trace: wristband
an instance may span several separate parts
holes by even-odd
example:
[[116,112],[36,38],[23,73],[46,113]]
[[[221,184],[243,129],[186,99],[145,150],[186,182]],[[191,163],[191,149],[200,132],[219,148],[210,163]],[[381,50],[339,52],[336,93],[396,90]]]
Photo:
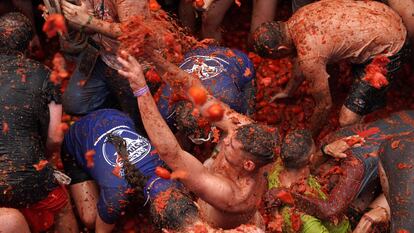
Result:
[[139,97],[145,94],[149,91],[149,88],[146,84],[144,87],[140,88],[133,93],[135,97]]

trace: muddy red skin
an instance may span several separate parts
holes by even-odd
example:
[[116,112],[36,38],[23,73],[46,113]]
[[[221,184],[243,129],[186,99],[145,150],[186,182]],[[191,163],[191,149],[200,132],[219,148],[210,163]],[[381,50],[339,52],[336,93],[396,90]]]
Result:
[[[343,128],[327,136],[322,143],[328,143],[347,136],[356,135],[363,137],[365,141],[361,147],[352,148],[347,151],[348,156],[339,163],[340,168],[337,172],[340,176],[339,180],[330,192],[326,201],[321,200],[296,193],[292,193],[295,207],[302,210],[307,213],[321,219],[330,220],[340,218],[353,200],[362,192],[366,184],[374,181],[378,179],[377,169],[378,163],[378,152],[382,143],[392,138],[409,134],[414,131],[414,111],[404,111],[396,113],[387,118],[363,125],[359,125]],[[411,170],[411,163],[401,163],[403,170]],[[279,193],[274,191],[273,196]]]
[[310,4],[298,10],[287,22],[287,32],[291,38],[297,53],[297,64],[305,78],[311,83],[310,90],[317,104],[311,120],[311,127],[317,132],[320,128],[320,122],[324,121],[332,104],[328,82],[329,75],[326,71],[326,65],[340,61],[344,61],[356,64],[361,64],[378,55],[391,56],[396,54],[403,46],[407,33],[400,17],[390,8],[383,4],[376,2],[340,0],[338,1],[322,1]]

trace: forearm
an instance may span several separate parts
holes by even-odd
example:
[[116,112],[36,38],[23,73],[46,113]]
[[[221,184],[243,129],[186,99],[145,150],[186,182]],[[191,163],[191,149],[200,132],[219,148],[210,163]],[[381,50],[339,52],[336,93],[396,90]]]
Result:
[[177,168],[174,165],[177,158],[181,149],[174,135],[162,117],[151,94],[149,92],[137,98],[142,120],[146,131],[150,139],[152,144],[154,145],[162,159],[174,170]]
[[338,183],[335,187],[331,192],[327,200],[322,200],[298,194],[293,194],[295,202],[295,206],[308,214],[324,220],[330,220],[333,218],[338,217],[345,212],[345,211],[354,198],[360,186],[361,181],[363,177],[364,169],[362,164],[355,161],[344,161],[345,165],[341,166],[343,173]]
[[95,17],[93,17],[89,24],[86,24],[85,27],[89,30],[103,35],[111,38],[116,39],[122,34],[120,26],[120,23],[112,23],[101,20]]

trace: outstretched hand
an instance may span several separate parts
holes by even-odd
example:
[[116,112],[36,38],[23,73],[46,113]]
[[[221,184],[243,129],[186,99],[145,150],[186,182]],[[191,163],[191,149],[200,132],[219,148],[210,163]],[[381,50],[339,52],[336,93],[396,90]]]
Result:
[[143,71],[141,66],[135,58],[124,51],[121,51],[121,55],[122,57],[117,56],[117,60],[122,64],[123,68],[118,70],[119,74],[125,77],[129,80],[132,90],[134,91],[138,90],[146,85],[146,82]]
[[348,156],[345,152],[349,149],[353,147],[358,147],[362,145],[363,142],[364,144],[364,139],[361,137],[357,135],[353,135],[345,138],[342,138],[331,143],[324,147],[324,153],[336,158],[345,158]]

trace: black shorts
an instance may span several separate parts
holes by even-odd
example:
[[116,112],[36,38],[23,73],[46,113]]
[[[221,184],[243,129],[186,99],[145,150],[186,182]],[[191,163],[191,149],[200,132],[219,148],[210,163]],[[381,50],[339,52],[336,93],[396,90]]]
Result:
[[408,44],[405,44],[401,50],[396,54],[390,57],[389,56],[390,62],[387,66],[387,74],[386,78],[389,83],[390,84],[380,89],[376,89],[363,79],[365,75],[365,70],[366,66],[372,62],[372,59],[363,64],[357,64],[353,65],[352,70],[353,74],[356,78],[351,88],[350,93],[346,99],[344,105],[353,112],[359,115],[365,115],[386,106],[386,95],[393,81],[394,76],[401,66],[401,64],[405,57],[409,56],[410,53]]
[[77,162],[74,155],[70,155],[67,151],[64,142],[61,149],[61,158],[64,168],[65,173],[71,178],[71,185],[84,182],[86,181],[93,180],[93,178],[86,172],[85,172],[82,168]]
[[18,172],[12,175],[9,179],[14,181],[4,185],[0,185],[0,207],[19,208],[24,208],[31,204],[34,204],[46,198],[52,190],[59,186],[58,185],[53,175],[53,169],[50,165],[46,165],[42,170],[31,173],[22,174]]

